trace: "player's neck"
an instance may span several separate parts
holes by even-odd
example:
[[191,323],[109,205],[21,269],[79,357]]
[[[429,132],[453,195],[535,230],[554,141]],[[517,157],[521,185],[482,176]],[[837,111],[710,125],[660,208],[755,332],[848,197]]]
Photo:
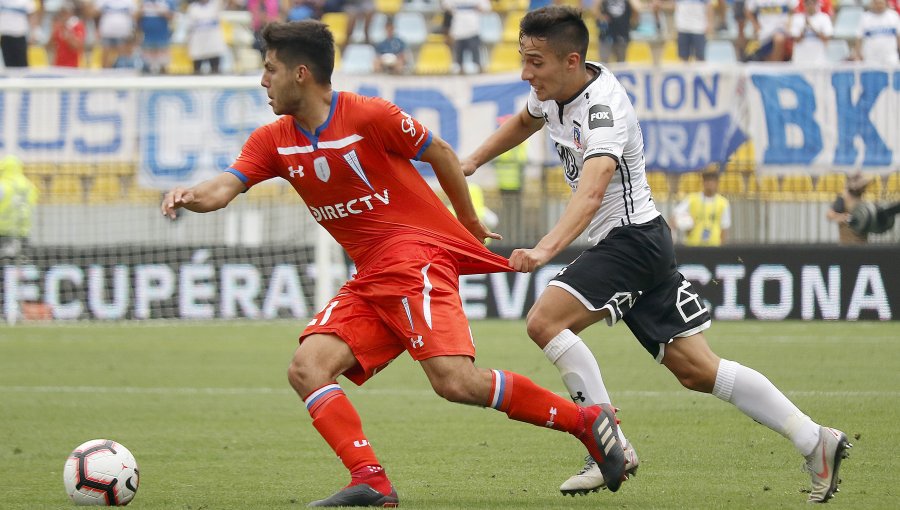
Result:
[[579,79],[573,81],[564,95],[567,99],[571,98],[580,92],[589,82],[595,78],[597,72],[592,68],[586,66],[583,73],[578,73]]
[[330,114],[333,95],[331,87],[319,90],[303,99],[297,111],[293,116],[298,124],[305,130],[309,132],[315,132],[317,128],[324,124],[327,120]]

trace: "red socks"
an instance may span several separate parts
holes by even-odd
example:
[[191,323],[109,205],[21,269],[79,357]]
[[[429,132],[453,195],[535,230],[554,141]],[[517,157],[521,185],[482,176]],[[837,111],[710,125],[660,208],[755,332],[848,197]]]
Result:
[[501,370],[492,370],[492,385],[490,401],[486,405],[506,413],[511,419],[568,432],[578,436],[585,430],[584,416],[581,408],[569,400],[539,386],[524,376]]
[[363,432],[361,421],[358,414],[338,384],[332,383],[315,390],[304,399],[307,409],[313,420],[313,425],[337,455],[352,474],[367,466],[375,466],[381,469],[375,454]]

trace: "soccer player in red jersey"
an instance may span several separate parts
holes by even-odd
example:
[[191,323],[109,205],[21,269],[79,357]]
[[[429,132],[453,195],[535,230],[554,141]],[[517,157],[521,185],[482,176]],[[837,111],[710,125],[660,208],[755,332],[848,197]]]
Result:
[[[262,81],[274,112],[283,117],[252,132],[236,162],[222,174],[190,188],[176,188],[166,194],[161,205],[162,214],[174,219],[178,207],[202,213],[223,208],[241,193],[266,179],[280,177],[291,183],[317,221],[342,245],[357,266],[357,273],[305,328],[288,371],[289,382],[308,407],[314,426],[352,474],[350,484],[328,498],[313,502],[310,506],[396,506],[400,501],[362,429],[360,417],[338,384],[339,374],[360,385],[405,351],[420,363],[436,393],[450,401],[499,409],[512,419],[572,433],[602,465],[609,489],[616,491],[624,475],[624,451],[613,439],[618,435],[614,409],[610,405],[581,407],[516,373],[474,367],[474,344],[458,293],[459,274],[511,271],[508,261],[484,248],[485,238],[501,238],[478,220],[458,159],[450,146],[409,115],[385,100],[332,90],[331,79],[334,62],[334,39],[326,25],[316,21],[270,24],[261,32],[267,48]],[[410,157],[429,163],[460,219],[456,220],[409,162]]]

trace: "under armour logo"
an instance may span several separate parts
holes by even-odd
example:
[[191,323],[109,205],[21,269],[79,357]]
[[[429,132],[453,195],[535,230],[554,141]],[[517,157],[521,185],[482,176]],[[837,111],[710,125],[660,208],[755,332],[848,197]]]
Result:
[[302,164],[301,166],[300,166],[296,169],[292,166],[288,167],[289,173],[289,178],[293,178],[297,175],[301,176],[299,177],[304,177],[303,168]]
[[423,337],[420,335],[415,338],[410,338],[411,344],[414,349],[417,348],[423,347],[424,345]]
[[546,427],[551,428],[554,426],[555,422],[555,418],[557,414],[558,411],[555,407],[551,407],[549,411],[550,416],[549,420],[545,423]]
[[360,448],[362,447],[369,446],[369,442],[365,439],[361,440],[357,440],[353,442],[354,447]]
[[587,400],[586,399],[583,395],[583,393],[579,391],[575,395],[571,397],[574,403],[575,402],[584,402]]

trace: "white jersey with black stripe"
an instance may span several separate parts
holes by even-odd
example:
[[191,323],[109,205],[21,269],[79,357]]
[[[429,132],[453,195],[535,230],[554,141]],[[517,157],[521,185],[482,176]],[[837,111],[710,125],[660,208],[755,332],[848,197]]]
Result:
[[588,241],[593,245],[604,239],[614,227],[645,223],[660,215],[652,198],[645,171],[642,133],[633,107],[624,89],[612,73],[600,63],[587,62],[588,69],[596,72],[595,77],[570,99],[564,102],[538,100],[533,88],[528,99],[527,108],[530,115],[543,119],[565,170],[565,178],[574,193],[577,189],[584,161],[593,157],[608,156],[617,161],[617,168],[607,188],[600,207],[587,228]]

